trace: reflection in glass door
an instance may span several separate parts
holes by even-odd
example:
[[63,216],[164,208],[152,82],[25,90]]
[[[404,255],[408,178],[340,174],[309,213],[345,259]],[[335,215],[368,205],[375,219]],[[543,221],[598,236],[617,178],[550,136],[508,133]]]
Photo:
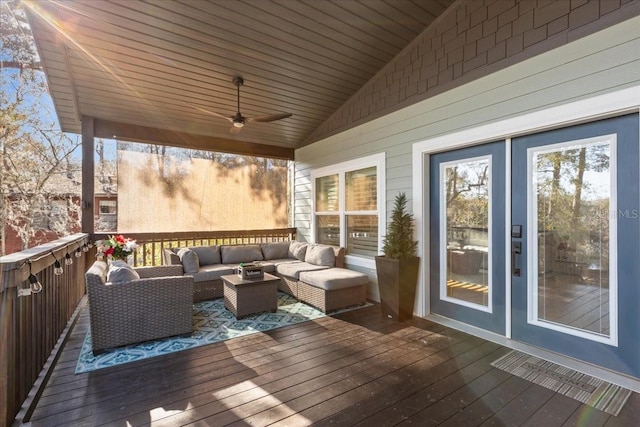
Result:
[[533,296],[531,308],[532,321],[573,334],[593,334],[599,338],[610,339],[617,323],[610,315],[615,313],[610,296],[610,285],[615,286],[616,280],[609,280],[616,271],[610,264],[615,246],[610,247],[610,242],[616,241],[616,217],[610,218],[609,212],[616,212],[616,202],[612,189],[615,183],[612,166],[615,162],[615,140],[611,138],[596,138],[529,149],[532,200],[536,206],[531,210],[532,217],[533,254],[530,273]]
[[491,228],[490,223],[491,206],[490,201],[491,157],[485,156],[472,159],[467,159],[440,164],[441,172],[441,237],[447,240],[441,244],[447,248],[446,257],[441,257],[441,270],[447,273],[441,279],[441,299],[454,301],[461,304],[481,309],[490,310],[491,292],[491,267],[489,245]]

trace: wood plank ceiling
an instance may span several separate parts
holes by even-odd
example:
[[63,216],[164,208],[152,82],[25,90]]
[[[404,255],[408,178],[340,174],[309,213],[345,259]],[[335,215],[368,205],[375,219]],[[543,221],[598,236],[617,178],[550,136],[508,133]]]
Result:
[[[444,11],[454,0],[223,0],[219,1],[117,0],[102,1],[82,0],[37,1],[28,1],[29,17],[63,131],[81,133],[81,116],[94,117],[102,123],[128,124],[203,136],[203,146],[219,140],[222,151],[230,142],[261,144],[293,150],[303,145],[307,136],[334,112]],[[236,88],[232,82],[233,76],[243,76],[245,83],[240,92],[241,113],[248,118],[279,113],[292,113],[292,117],[268,123],[250,122],[237,134],[230,133],[231,123],[221,116],[233,116],[237,110]]]

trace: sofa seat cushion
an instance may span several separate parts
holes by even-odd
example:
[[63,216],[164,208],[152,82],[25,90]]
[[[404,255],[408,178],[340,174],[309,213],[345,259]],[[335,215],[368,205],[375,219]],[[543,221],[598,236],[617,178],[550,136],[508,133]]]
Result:
[[366,285],[368,284],[369,280],[368,276],[364,273],[342,268],[332,268],[324,270],[300,272],[299,280],[319,288],[326,290],[330,290],[343,289],[355,286]]
[[254,261],[260,261],[264,259],[260,245],[240,245],[236,246],[222,246],[221,251],[222,264],[233,264],[246,263]]
[[270,261],[261,261],[259,262],[263,269],[263,272],[266,273],[274,273],[276,268],[276,265]]
[[200,282],[216,280],[220,280],[221,276],[226,275],[234,274],[234,268],[229,266],[219,264],[215,265],[202,266],[197,273],[192,274],[195,282]]
[[283,258],[279,259],[274,259],[266,261],[262,261],[261,264],[272,264],[276,266],[282,264],[286,263],[299,262],[298,260],[290,258]]
[[301,272],[307,272],[328,269],[329,267],[311,264],[306,262],[300,261],[289,262],[280,264],[276,266],[276,272],[281,275],[282,275],[296,279],[299,279]]

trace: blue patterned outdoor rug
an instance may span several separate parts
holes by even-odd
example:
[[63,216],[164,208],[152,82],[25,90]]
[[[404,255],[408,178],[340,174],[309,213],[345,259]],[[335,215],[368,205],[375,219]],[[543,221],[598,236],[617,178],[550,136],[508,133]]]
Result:
[[[278,310],[275,314],[268,312],[250,315],[240,320],[236,320],[235,316],[224,307],[224,299],[219,299],[195,303],[193,316],[194,330],[190,337],[176,337],[144,342],[109,350],[97,356],[93,356],[91,349],[91,336],[89,331],[85,337],[76,368],[75,373],[82,373],[175,352],[272,329],[320,318],[327,316],[319,310],[298,301],[290,295],[278,291]],[[329,313],[335,314],[360,307],[353,307]]]

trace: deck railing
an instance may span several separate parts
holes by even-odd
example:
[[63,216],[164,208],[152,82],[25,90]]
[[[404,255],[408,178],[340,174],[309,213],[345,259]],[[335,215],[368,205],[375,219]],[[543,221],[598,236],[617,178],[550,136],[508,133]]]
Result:
[[[85,234],[76,234],[41,246],[6,256],[0,257],[0,425],[11,425],[62,334],[85,292],[84,273],[94,258],[91,252],[83,252],[84,244],[89,242],[89,236]],[[42,291],[38,293],[31,293],[29,276],[31,272],[42,285]],[[54,270],[56,258],[60,261],[63,269],[63,275],[55,275]],[[68,253],[74,264],[65,265],[64,259]],[[74,256],[78,248],[80,257]]]
[[[148,233],[124,233],[125,237],[135,239],[139,245],[134,257],[130,261],[135,266],[154,266],[162,264],[162,250],[166,248],[213,245],[237,245],[273,242],[296,239],[296,228],[283,228],[281,229],[247,230],[212,231],[180,232]],[[109,236],[105,234],[96,234],[94,239],[99,240]]]
[[[63,339],[62,335],[85,293],[84,274],[95,260],[95,247],[84,253],[85,245],[108,236],[97,234],[91,238],[88,234],[77,234],[40,246],[0,258],[0,425],[11,425],[40,375],[45,375],[43,369],[54,348]],[[283,229],[195,232],[148,233],[125,233],[126,237],[134,238],[140,245],[131,261],[135,266],[162,265],[162,248],[210,245],[235,245],[273,242],[296,239],[296,228],[281,228]],[[31,272],[43,286],[41,293],[31,293],[29,277]],[[64,271],[63,275],[55,275],[54,270],[56,259],[60,262]],[[64,259],[68,253],[74,262],[70,265],[65,265]],[[27,410],[24,417],[27,421],[30,415]],[[77,249],[80,257],[74,256]]]

